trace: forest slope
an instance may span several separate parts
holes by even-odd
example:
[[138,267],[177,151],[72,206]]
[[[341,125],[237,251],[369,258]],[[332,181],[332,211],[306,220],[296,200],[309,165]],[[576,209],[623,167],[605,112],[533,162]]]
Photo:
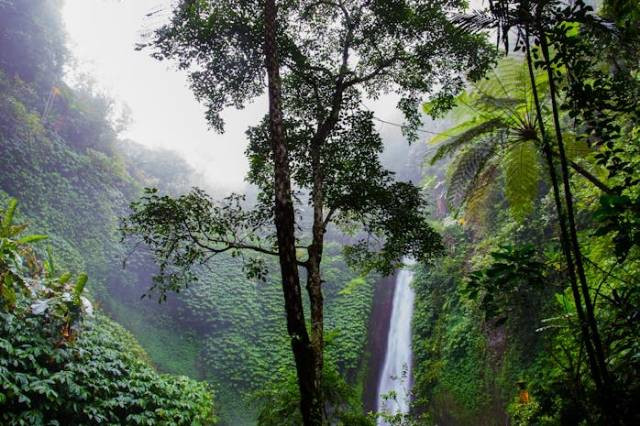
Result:
[[[19,220],[29,223],[30,228],[49,235],[49,242],[59,263],[73,271],[86,271],[91,278],[87,289],[102,309],[133,333],[160,370],[206,380],[215,385],[223,419],[236,424],[251,423],[256,417],[255,404],[247,400],[247,395],[273,381],[288,378],[290,358],[277,276],[270,275],[265,283],[245,279],[238,259],[224,258],[211,270],[198,272],[199,281],[160,306],[153,298],[139,299],[151,286],[156,267],[142,249],[131,254],[121,243],[118,231],[119,218],[127,214],[129,202],[138,197],[145,186],[156,186],[164,193],[179,194],[198,181],[192,170],[173,153],[151,150],[119,138],[110,100],[89,86],[70,87],[62,79],[62,69],[67,57],[58,9],[50,6],[30,6],[33,10],[17,10],[17,2],[2,3],[4,17],[17,16],[3,23],[14,30],[0,34],[3,48],[0,60],[0,153],[4,162],[0,172],[0,202],[14,196],[21,201]],[[329,347],[329,360],[356,382],[361,374],[374,279],[359,277],[348,270],[341,257],[339,244],[329,244],[325,260],[327,329],[332,337]],[[17,63],[8,56],[15,51],[30,51],[42,48]]]

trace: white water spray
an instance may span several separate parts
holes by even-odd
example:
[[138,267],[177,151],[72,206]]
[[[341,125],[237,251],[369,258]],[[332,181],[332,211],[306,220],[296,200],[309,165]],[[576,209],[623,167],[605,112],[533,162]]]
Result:
[[[390,324],[387,340],[387,346],[382,373],[379,380],[378,391],[377,411],[391,414],[408,413],[410,400],[412,357],[411,332],[411,321],[413,314],[415,293],[411,285],[413,278],[413,272],[405,268],[398,273],[396,280],[396,285],[394,293]],[[387,426],[386,422],[379,418],[377,426]],[[408,261],[404,264],[412,265]]]

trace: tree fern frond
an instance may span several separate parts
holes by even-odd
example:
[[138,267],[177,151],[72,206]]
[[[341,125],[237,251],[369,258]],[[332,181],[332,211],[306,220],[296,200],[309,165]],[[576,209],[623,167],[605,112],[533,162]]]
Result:
[[454,210],[462,205],[474,186],[478,176],[483,169],[489,158],[493,155],[496,143],[496,138],[487,138],[469,147],[469,148],[458,155],[449,178],[447,188],[447,200]]
[[477,103],[478,106],[482,105],[486,110],[490,109],[500,111],[507,109],[511,110],[515,110],[523,103],[523,99],[514,98],[508,97],[495,97],[487,94],[483,94],[478,98]]
[[450,155],[468,143],[481,136],[504,127],[502,120],[498,118],[478,123],[474,122],[475,126],[467,129],[456,135],[449,138],[442,143],[430,161],[431,166],[432,165],[449,154]]
[[475,117],[468,120],[466,120],[434,136],[429,139],[429,143],[434,145],[439,144],[448,140],[482,123],[482,120]]
[[527,75],[523,73],[523,64],[526,66],[522,61],[512,57],[502,58],[492,71],[489,77],[476,83],[476,87],[481,91],[495,97],[512,97],[522,85],[522,83],[528,81]]
[[535,200],[537,196],[540,176],[540,169],[537,150],[532,140],[515,144],[508,150],[504,157],[503,164],[503,170],[505,178],[505,196],[509,204],[510,211],[515,220],[520,221],[524,220],[528,214],[532,211]]
[[465,222],[473,226],[476,230],[483,231],[488,221],[487,214],[490,210],[488,205],[489,197],[493,190],[499,170],[498,166],[493,162],[487,164],[476,180],[467,198],[464,209],[464,214]]
[[[489,98],[507,98],[518,100],[528,107],[529,110],[533,110],[531,90],[527,64],[521,60],[512,57],[501,60],[488,78],[475,84],[476,91]],[[536,85],[540,96],[544,97],[547,91],[548,85],[548,80],[546,74],[541,70],[535,70]]]

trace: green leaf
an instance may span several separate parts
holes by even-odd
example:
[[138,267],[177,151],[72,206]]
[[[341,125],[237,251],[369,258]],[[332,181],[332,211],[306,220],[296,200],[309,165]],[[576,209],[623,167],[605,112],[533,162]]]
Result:
[[518,221],[523,221],[526,216],[532,211],[534,203],[538,193],[538,187],[540,176],[540,169],[536,147],[532,141],[517,143],[508,151],[504,158],[503,167],[505,178],[505,196],[509,204],[511,215]]
[[47,235],[36,234],[34,235],[30,235],[22,238],[18,240],[18,244],[29,244],[31,243],[48,239]]
[[452,166],[453,170],[448,182],[447,199],[451,206],[458,209],[465,201],[474,187],[478,177],[493,154],[495,147],[495,139],[489,138],[478,141],[460,154],[456,159]]
[[13,286],[8,285],[7,281],[10,281],[8,274],[5,280],[5,284],[0,289],[0,295],[2,298],[3,305],[10,308],[14,307],[16,303],[16,293]]
[[68,272],[61,275],[58,280],[60,284],[64,284],[68,282],[69,281],[71,277],[71,273],[69,272]]
[[77,280],[76,284],[74,288],[74,297],[79,298],[82,294],[84,290],[86,284],[88,280],[88,277],[86,273],[81,273],[83,274],[80,274]]
[[13,198],[9,200],[7,209],[3,217],[0,231],[2,236],[6,237],[10,237],[9,233],[11,224],[12,224],[15,211],[17,207],[17,199]]
[[588,155],[594,151],[587,143],[583,138],[577,138],[575,134],[570,132],[566,132],[562,135],[565,148],[566,155],[569,160],[574,160],[578,158],[582,158]]
[[[482,136],[504,127],[503,121],[499,118],[494,118],[486,121],[476,122],[477,121],[466,122],[461,125],[454,128],[433,138],[432,141],[434,143],[438,142],[443,137],[448,137],[440,146],[430,161],[431,165],[448,155],[449,155],[466,145],[477,141],[478,137]],[[468,127],[472,124],[475,124],[471,127]]]

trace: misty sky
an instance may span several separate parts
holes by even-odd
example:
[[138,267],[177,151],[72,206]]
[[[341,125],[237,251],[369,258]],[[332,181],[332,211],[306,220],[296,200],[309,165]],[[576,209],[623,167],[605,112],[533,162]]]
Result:
[[[262,98],[242,111],[229,110],[224,115],[227,124],[225,133],[221,135],[208,130],[204,115],[204,109],[194,98],[187,84],[185,74],[176,70],[173,64],[152,59],[147,52],[134,51],[135,44],[141,41],[144,32],[157,27],[169,17],[172,0],[66,0],[63,12],[71,50],[78,63],[71,72],[88,73],[97,81],[98,87],[105,91],[118,102],[128,104],[132,113],[133,123],[123,136],[147,146],[171,149],[180,153],[197,171],[202,172],[214,187],[225,190],[238,190],[244,186],[243,179],[248,167],[244,154],[246,143],[244,132],[249,124],[255,124],[266,111],[266,99]],[[387,98],[375,103],[367,102],[379,118],[397,122],[401,119],[392,101]],[[399,148],[405,144],[397,128],[379,123],[379,128],[387,145],[395,145]],[[145,15],[158,10],[165,10],[151,18]]]
[[160,25],[162,18],[147,18],[145,14],[160,9],[169,10],[171,0],[134,0],[130,1],[98,0],[66,0],[63,12],[69,39],[69,46],[77,59],[79,71],[86,72],[95,78],[99,86],[117,101],[126,103],[131,109],[133,122],[124,136],[150,147],[161,147],[175,150],[182,154],[186,160],[218,186],[228,189],[238,189],[243,183],[243,178],[248,166],[244,156],[245,143],[244,131],[249,123],[255,123],[265,110],[266,104],[264,100],[260,101],[241,112],[233,111],[226,112],[227,128],[223,136],[208,130],[201,105],[197,103],[187,85],[185,74],[177,71],[171,63],[157,61],[149,57],[148,53],[134,51],[134,45],[141,40],[143,31]]

